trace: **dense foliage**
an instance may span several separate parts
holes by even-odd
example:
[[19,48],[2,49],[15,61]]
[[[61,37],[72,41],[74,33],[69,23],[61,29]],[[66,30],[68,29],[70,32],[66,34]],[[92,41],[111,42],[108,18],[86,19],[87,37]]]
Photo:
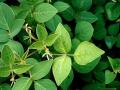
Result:
[[0,89],[3,90],[120,90],[120,79],[119,81],[120,63],[119,51],[120,45],[120,34],[119,30],[120,16],[120,0],[17,0],[0,0]]

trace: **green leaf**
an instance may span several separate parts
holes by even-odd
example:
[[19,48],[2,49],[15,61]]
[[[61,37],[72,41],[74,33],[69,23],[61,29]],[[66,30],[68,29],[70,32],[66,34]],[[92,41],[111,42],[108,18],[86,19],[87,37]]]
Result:
[[108,48],[111,49],[116,42],[117,38],[112,36],[109,36],[105,37],[105,42]]
[[39,40],[42,41],[46,40],[46,39],[48,35],[46,28],[41,25],[37,25],[36,30],[36,34]]
[[0,77],[8,77],[10,74],[10,67],[8,66],[2,66],[4,67],[0,67]]
[[32,83],[32,80],[30,78],[26,77],[22,77],[18,79],[17,79],[15,83],[12,88],[12,90],[29,90],[30,87]]
[[43,50],[44,49],[44,45],[43,42],[39,41],[34,42],[31,46],[30,44],[29,48],[32,49]]
[[39,63],[36,59],[32,58],[27,58],[26,61],[26,63],[34,66],[35,65]]
[[99,25],[99,24],[94,27],[94,32],[93,37],[97,40],[101,40],[105,38],[107,34],[107,31],[105,27],[101,25]]
[[2,29],[0,29],[0,43],[3,42],[7,42],[10,38],[9,33],[6,31]]
[[117,19],[120,15],[120,4],[119,3],[117,4],[113,2],[108,2],[105,7],[105,8],[107,15],[108,19],[112,21]]
[[79,45],[74,53],[74,58],[76,63],[80,65],[85,65],[93,61],[105,53],[105,52],[97,47],[93,44],[87,41],[83,41],[85,42],[80,43],[80,45]]
[[117,36],[116,47],[120,48],[120,32]]
[[104,83],[105,83],[105,72],[103,71],[95,71],[94,74],[95,77],[99,82]]
[[82,20],[84,21],[88,21],[88,22],[92,23],[96,21],[97,21],[98,18],[92,13],[91,12],[83,11],[81,12],[80,13],[80,14],[76,16],[76,21],[78,21],[78,22]]
[[113,59],[110,57],[108,57],[108,59],[112,68],[115,73],[120,72],[120,59],[119,58]]
[[25,10],[29,10],[27,11],[34,9],[34,7],[44,2],[44,0],[18,0],[20,3],[21,4],[20,7]]
[[9,32],[11,24],[11,23],[14,19],[15,17],[14,13],[10,7],[4,3],[0,3],[0,13],[1,11],[0,16],[0,20],[1,18],[0,23],[0,28],[6,30],[8,30]]
[[40,23],[46,22],[47,21],[54,17],[57,12],[57,9],[50,4],[46,3],[41,3],[43,4],[40,4],[37,6],[36,7],[33,14],[35,19],[37,20],[35,21],[38,21]]
[[57,8],[58,11],[61,12],[69,8],[69,5],[68,4],[61,1],[58,1],[53,4],[55,8]]
[[57,90],[57,87],[55,85],[51,80],[47,79],[42,79],[34,82],[36,83],[34,84],[35,86],[35,90]]
[[101,60],[95,68],[94,71],[103,71],[109,67],[109,62],[104,60],[102,60],[102,62]]
[[62,23],[62,19],[61,18],[59,15],[55,15],[53,18],[46,22],[46,24],[47,28],[51,31],[55,31],[59,23]]
[[25,73],[26,72],[32,68],[32,65],[27,64],[25,65],[14,65],[13,68],[14,73],[19,74]]
[[0,90],[11,90],[11,89],[10,85],[5,83],[5,84],[0,85]]
[[82,73],[88,73],[92,71],[96,66],[99,62],[100,60],[100,58],[98,58],[93,61],[85,65],[78,65],[78,64],[74,62],[73,65],[73,67],[77,72]]
[[58,39],[59,35],[55,33],[56,34],[52,34],[47,37],[46,41],[45,41],[47,46],[52,46],[57,39]]
[[68,32],[63,26],[62,24],[59,24],[55,32],[55,33],[59,35],[59,38],[55,41],[54,45],[54,49],[58,52],[62,53],[66,53],[70,51],[71,49],[71,40],[70,36]]
[[115,23],[117,24],[111,24],[108,28],[108,33],[111,35],[116,35],[119,31],[119,23]]
[[4,2],[6,0],[0,0],[0,2]]
[[51,60],[47,61],[42,61],[31,68],[30,73],[31,73],[31,77],[33,80],[37,80],[42,78],[46,76],[49,72],[51,68],[53,61]]
[[84,21],[81,21],[76,24],[75,33],[77,38],[81,41],[89,41],[91,38],[93,34],[94,29],[93,29],[92,25],[88,22]]
[[73,7],[77,9],[78,10],[86,10],[90,9],[90,8],[92,4],[92,0],[72,0],[72,3]]
[[104,84],[98,83],[92,83],[94,84],[89,84],[83,87],[83,90],[118,90],[115,88],[105,88]]
[[4,63],[9,65],[14,63],[15,58],[14,55],[13,51],[11,49],[8,45],[5,45],[2,51],[1,57]]
[[14,20],[13,24],[10,30],[10,37],[14,37],[15,36],[19,33],[22,28],[23,24],[24,24],[25,20],[21,19],[17,19],[15,20]]
[[63,56],[62,56],[55,58],[54,63],[52,69],[55,80],[58,86],[66,79],[69,74],[71,70],[71,66],[72,62],[71,64],[71,58],[65,55]]
[[80,40],[76,38],[73,38],[72,41],[72,47],[71,52],[74,53],[74,52],[80,43]]
[[[29,13],[29,11],[25,10],[21,10],[18,14],[17,12],[16,19],[25,19]],[[20,6],[20,8],[21,8],[21,7]],[[17,10],[18,12],[18,9]]]
[[5,45],[7,45],[11,48],[14,53],[20,55],[21,57],[24,53],[24,49],[21,43],[18,42],[13,40],[9,40]]
[[68,89],[70,86],[72,82],[74,77],[73,70],[71,70],[70,74],[68,76],[62,83],[60,86],[62,89],[63,90],[68,90]]
[[69,7],[68,9],[62,12],[61,13],[61,14],[65,20],[70,21],[72,21],[74,18],[75,12],[72,7]]
[[116,77],[116,74],[115,73],[108,70],[106,70],[105,73],[105,84],[108,84],[112,82],[112,80],[113,82]]

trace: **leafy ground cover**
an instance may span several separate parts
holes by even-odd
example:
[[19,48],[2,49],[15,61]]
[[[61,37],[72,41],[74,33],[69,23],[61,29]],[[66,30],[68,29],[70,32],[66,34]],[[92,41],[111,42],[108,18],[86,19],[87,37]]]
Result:
[[119,76],[120,70],[120,34],[119,29],[120,25],[120,0],[11,0],[0,0],[0,89],[3,90],[120,90],[120,80]]

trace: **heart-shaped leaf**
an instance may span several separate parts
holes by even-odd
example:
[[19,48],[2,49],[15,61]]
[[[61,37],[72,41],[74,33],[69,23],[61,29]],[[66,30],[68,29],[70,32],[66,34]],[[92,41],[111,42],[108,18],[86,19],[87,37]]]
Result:
[[58,86],[66,79],[70,72],[71,68],[71,58],[65,55],[63,56],[61,56],[54,59],[54,63],[52,69],[55,80]]
[[87,41],[83,41],[85,42],[80,43],[80,45],[79,45],[74,53],[74,58],[77,64],[81,65],[85,65],[93,61],[105,53],[105,52],[97,47],[93,44]]
[[57,9],[50,4],[46,3],[41,3],[43,4],[40,4],[37,6],[36,7],[33,14],[36,21],[39,21],[37,22],[41,23],[45,22],[49,20],[53,17],[54,17],[57,12]]

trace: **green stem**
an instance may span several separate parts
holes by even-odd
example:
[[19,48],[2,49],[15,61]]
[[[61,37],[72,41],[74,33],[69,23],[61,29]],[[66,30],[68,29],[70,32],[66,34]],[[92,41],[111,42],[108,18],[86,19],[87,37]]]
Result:
[[30,57],[31,56],[37,52],[39,51],[36,51],[38,50],[34,51],[27,56],[28,57]]

